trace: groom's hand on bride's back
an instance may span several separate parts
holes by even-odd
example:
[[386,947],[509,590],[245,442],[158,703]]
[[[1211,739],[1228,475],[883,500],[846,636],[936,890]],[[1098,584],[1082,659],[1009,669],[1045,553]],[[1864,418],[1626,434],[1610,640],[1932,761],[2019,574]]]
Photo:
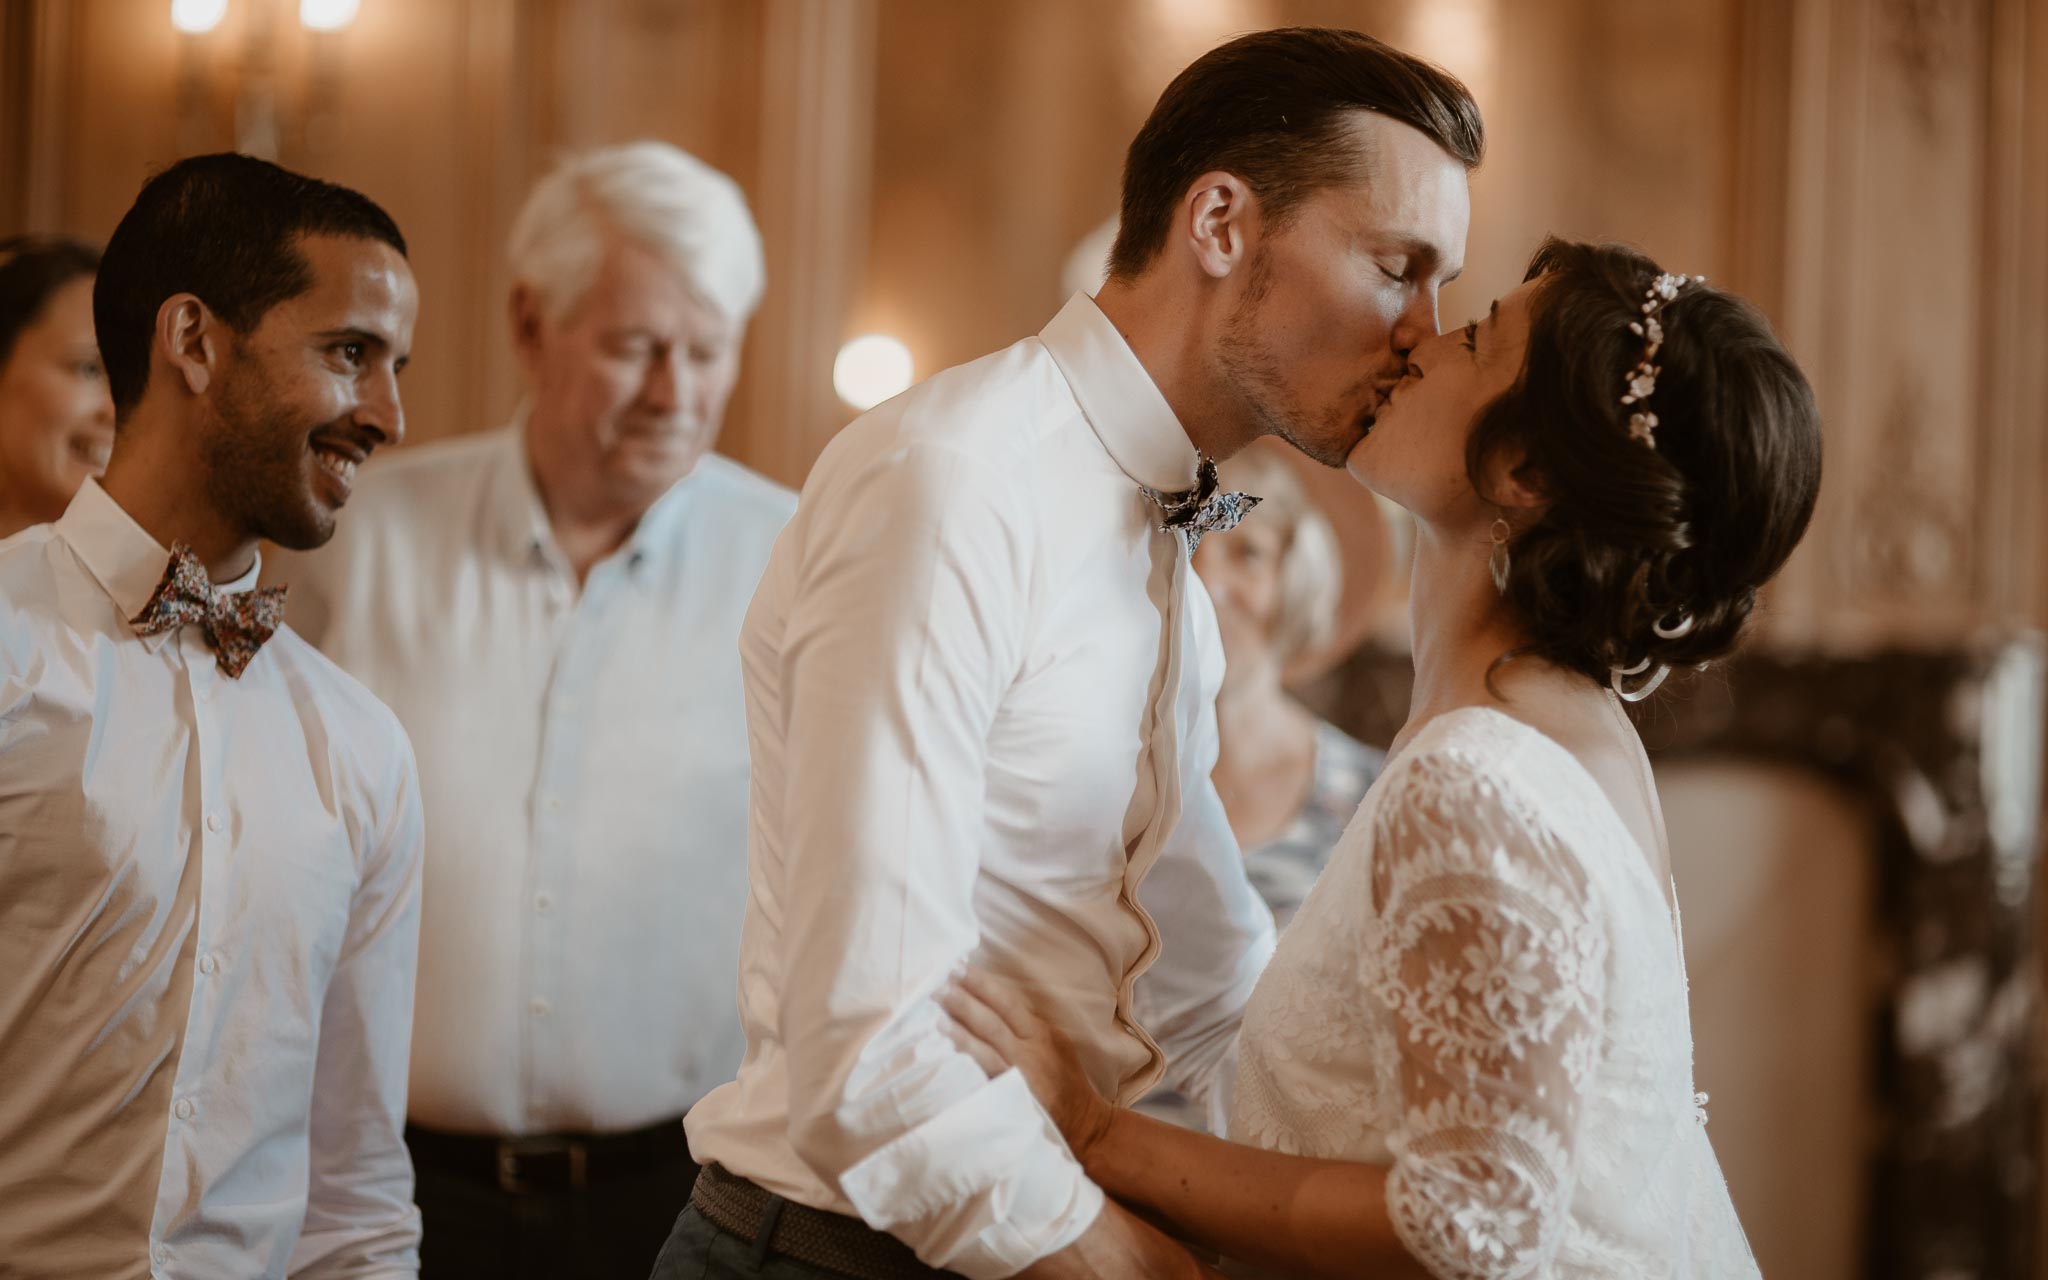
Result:
[[1022,1072],[1033,1093],[1085,1168],[1090,1148],[1108,1127],[1114,1108],[1092,1085],[1067,1034],[1037,1013],[1019,990],[998,977],[970,968],[942,988],[937,999],[951,1020],[948,1030],[955,1043],[993,1077],[1012,1067]]

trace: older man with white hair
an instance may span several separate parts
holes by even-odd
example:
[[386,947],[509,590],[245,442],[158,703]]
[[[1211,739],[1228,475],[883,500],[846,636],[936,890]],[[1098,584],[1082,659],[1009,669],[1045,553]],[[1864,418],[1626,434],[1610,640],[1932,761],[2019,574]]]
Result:
[[399,713],[417,750],[428,829],[409,1123],[430,1277],[645,1276],[696,1176],[679,1120],[701,1095],[733,1075],[744,1049],[735,1007],[739,930],[746,900],[748,754],[736,644],[743,614],[794,496],[710,451],[736,378],[743,331],[764,287],[760,240],[741,193],[728,178],[669,145],[644,141],[572,157],[535,188],[512,229],[510,323],[528,394],[512,424],[406,452],[362,476],[342,537],[288,566],[298,627]]

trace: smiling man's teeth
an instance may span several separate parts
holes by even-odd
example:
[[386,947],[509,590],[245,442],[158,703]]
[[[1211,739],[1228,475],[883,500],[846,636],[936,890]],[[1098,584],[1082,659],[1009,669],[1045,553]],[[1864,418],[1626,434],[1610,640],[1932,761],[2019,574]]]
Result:
[[357,465],[354,460],[323,450],[315,449],[316,461],[322,468],[345,482],[353,482]]

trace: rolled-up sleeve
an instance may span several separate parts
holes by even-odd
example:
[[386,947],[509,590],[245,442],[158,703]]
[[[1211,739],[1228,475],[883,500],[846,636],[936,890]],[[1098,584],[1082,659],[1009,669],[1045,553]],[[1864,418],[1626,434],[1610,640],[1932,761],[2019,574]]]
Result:
[[1019,1075],[990,1079],[947,1038],[933,993],[980,940],[973,899],[979,865],[989,732],[1004,692],[1020,667],[1028,624],[1033,539],[1025,501],[988,462],[925,443],[875,457],[818,512],[808,532],[781,655],[788,820],[780,900],[785,978],[779,1030],[789,1065],[790,1142],[798,1157],[844,1194],[867,1222],[902,1239],[928,1264],[981,1280],[1009,1275],[1076,1240],[1102,1210],[1103,1194],[1086,1178]]
[[310,1165],[306,1217],[288,1269],[295,1280],[409,1280],[417,1275],[421,1222],[413,1201],[413,1172],[403,1138],[419,928],[423,828],[417,772],[408,741],[394,719],[391,728],[401,758],[380,831],[359,879],[346,938],[322,1005],[310,1124]]

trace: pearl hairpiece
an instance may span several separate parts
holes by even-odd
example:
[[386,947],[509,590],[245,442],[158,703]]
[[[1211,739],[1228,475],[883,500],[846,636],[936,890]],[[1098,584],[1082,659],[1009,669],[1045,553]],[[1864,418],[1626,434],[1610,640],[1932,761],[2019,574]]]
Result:
[[[1705,276],[1665,273],[1659,275],[1647,291],[1641,307],[1642,319],[1630,323],[1630,331],[1646,340],[1646,349],[1642,358],[1627,376],[1627,390],[1619,400],[1624,405],[1643,405],[1655,391],[1661,368],[1653,363],[1663,343],[1665,335],[1658,315],[1686,284],[1705,284]],[[1629,436],[1654,450],[1656,446],[1654,432],[1660,421],[1655,413],[1643,407],[1629,417]]]

